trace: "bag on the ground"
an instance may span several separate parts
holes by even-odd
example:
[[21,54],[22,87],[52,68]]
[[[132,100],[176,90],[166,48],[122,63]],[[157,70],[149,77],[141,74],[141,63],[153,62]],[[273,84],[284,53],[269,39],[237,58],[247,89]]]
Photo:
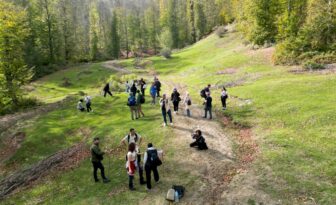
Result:
[[183,186],[179,185],[174,185],[173,184],[172,189],[175,190],[178,194],[179,199],[180,199],[184,196],[185,190],[185,188]]
[[158,155],[158,151],[156,150],[149,150],[151,151],[147,151],[147,157],[148,155],[147,162],[150,166],[158,166],[162,165],[162,161],[160,159]]
[[206,98],[206,93],[205,89],[204,89],[200,91],[200,96],[204,98],[205,96]]
[[166,199],[169,201],[174,201],[175,197],[175,190],[173,189],[169,189],[167,194]]
[[136,100],[134,96],[133,96],[129,98],[128,101],[127,105],[130,106],[135,106],[136,104]]

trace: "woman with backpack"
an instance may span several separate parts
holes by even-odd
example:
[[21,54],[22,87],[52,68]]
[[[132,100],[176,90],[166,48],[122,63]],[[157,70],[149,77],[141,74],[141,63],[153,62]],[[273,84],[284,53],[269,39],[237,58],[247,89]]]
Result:
[[177,90],[178,89],[174,88],[173,93],[171,95],[171,101],[173,102],[174,108],[174,113],[177,114],[179,107],[179,102],[181,101],[180,94]]
[[130,107],[131,117],[132,121],[133,120],[135,119],[133,118],[138,119],[138,111],[136,103],[136,97],[132,94],[134,93],[130,93],[130,96],[129,96],[127,105]]
[[167,115],[168,115],[170,122],[171,125],[173,125],[171,110],[170,106],[169,101],[166,96],[166,94],[163,94],[162,98],[160,100],[160,105],[161,109],[164,122],[163,127],[167,126]]
[[144,154],[144,160],[146,176],[147,189],[148,191],[151,190],[152,187],[151,182],[151,172],[153,172],[155,182],[158,183],[160,179],[159,174],[157,168],[159,166],[163,163],[162,162],[159,157],[157,149],[154,148],[152,143],[149,143],[148,146],[147,150]]
[[143,117],[145,116],[142,110],[142,104],[146,103],[145,102],[145,99],[143,94],[139,91],[141,90],[137,90],[137,96],[136,101],[137,101],[136,103],[138,115],[139,119],[142,114],[142,118]]
[[128,147],[127,159],[126,166],[128,176],[129,180],[129,188],[132,192],[133,191],[135,190],[134,185],[134,176],[136,172],[137,167],[137,163],[136,161],[137,157],[136,148],[135,150],[136,146],[135,143],[130,143]]
[[190,117],[191,117],[190,107],[192,103],[191,98],[188,92],[187,92],[185,97],[184,98],[183,104],[185,105],[185,109],[187,113],[187,116]]
[[221,94],[221,99],[223,110],[226,110],[226,102],[228,97],[228,93],[225,87],[223,87]]

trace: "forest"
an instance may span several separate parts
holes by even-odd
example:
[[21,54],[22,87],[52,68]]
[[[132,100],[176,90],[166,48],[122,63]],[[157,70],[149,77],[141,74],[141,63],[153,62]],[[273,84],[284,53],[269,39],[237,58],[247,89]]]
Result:
[[267,46],[276,45],[276,51],[273,57],[274,64],[305,64],[310,67],[319,67],[327,63],[336,62],[336,2],[332,0],[178,0],[1,0],[0,17],[0,56],[1,60],[0,75],[2,79],[0,95],[3,109],[9,102],[18,105],[19,87],[24,83],[51,73],[69,64],[122,58],[141,57],[162,54],[169,57],[172,49],[179,49],[196,42],[214,30],[219,26],[234,23],[243,36],[247,43],[257,46]]

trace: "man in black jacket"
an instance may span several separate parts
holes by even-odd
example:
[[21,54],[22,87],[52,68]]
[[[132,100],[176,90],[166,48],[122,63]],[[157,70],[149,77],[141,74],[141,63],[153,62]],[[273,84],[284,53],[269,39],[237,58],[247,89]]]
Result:
[[93,174],[95,182],[99,182],[97,175],[97,170],[100,169],[101,171],[101,177],[103,178],[103,182],[106,183],[110,182],[110,180],[106,178],[104,170],[104,167],[101,161],[103,160],[103,156],[105,153],[106,152],[102,152],[99,147],[99,138],[97,137],[95,137],[93,141],[93,144],[90,149],[91,153],[91,161],[93,165]]
[[161,85],[161,83],[158,78],[155,78],[155,85],[157,89],[157,97],[160,97]]
[[113,96],[111,92],[110,91],[110,87],[109,83],[107,83],[104,88],[103,90],[104,92],[104,97],[106,97],[106,94],[110,94],[108,95]]
[[206,97],[204,103],[205,114],[203,118],[207,118],[207,112],[209,112],[210,118],[211,121],[212,117],[212,96],[211,98],[210,93],[206,93]]
[[203,136],[202,137],[202,133],[201,130],[196,130],[196,131],[192,136],[193,140],[194,138],[195,140],[194,142],[190,144],[190,147],[196,147],[200,150],[204,150],[208,149],[207,145]]

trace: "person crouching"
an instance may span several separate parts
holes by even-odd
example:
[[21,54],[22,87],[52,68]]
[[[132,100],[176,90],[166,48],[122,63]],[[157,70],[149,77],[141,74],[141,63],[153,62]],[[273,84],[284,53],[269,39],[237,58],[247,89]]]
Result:
[[191,146],[189,147],[196,147],[200,150],[206,150],[208,149],[207,145],[205,141],[205,139],[202,135],[202,134],[201,130],[196,130],[194,134],[192,134],[192,137],[195,141],[189,145]]

